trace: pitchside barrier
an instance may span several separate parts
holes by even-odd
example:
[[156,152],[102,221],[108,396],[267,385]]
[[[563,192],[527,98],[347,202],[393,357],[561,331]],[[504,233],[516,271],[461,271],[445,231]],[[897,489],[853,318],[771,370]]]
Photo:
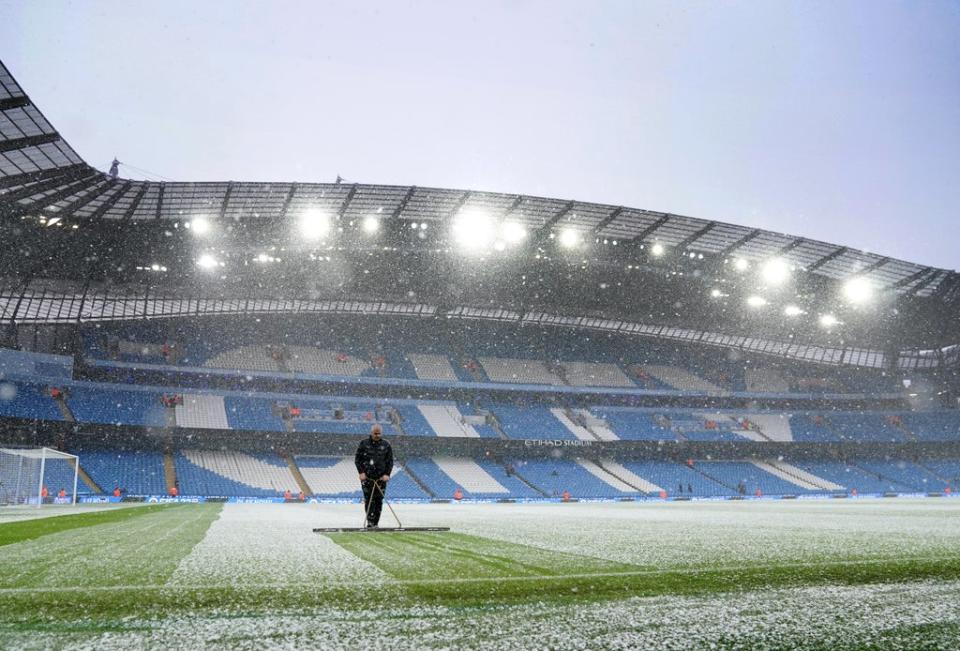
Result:
[[[462,503],[478,504],[517,503],[598,503],[635,502],[696,501],[761,501],[784,500],[870,499],[899,497],[910,498],[930,497],[935,498],[960,497],[958,493],[922,492],[905,493],[828,493],[789,495],[751,496],[686,496],[666,497],[644,496],[629,498],[572,498],[566,501],[562,497],[540,498],[439,500],[433,499],[400,498],[390,501],[397,504]],[[79,503],[109,503],[132,502],[155,503],[192,503],[297,504],[361,504],[362,498],[341,498],[311,497],[304,500],[288,500],[282,497],[239,497],[147,495],[118,497],[109,496],[79,496]]]

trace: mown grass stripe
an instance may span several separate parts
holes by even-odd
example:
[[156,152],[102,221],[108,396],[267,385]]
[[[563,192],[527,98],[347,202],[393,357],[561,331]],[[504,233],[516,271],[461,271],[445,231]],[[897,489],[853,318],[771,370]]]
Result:
[[21,591],[0,591],[0,623],[68,620],[79,599],[87,612],[96,612],[99,618],[142,616],[160,612],[165,615],[216,612],[220,617],[232,612],[250,615],[257,613],[302,612],[306,609],[333,607],[343,609],[379,610],[422,605],[442,606],[458,610],[530,603],[579,603],[639,597],[669,597],[730,593],[773,588],[842,585],[960,579],[960,558],[947,560],[934,558],[892,564],[889,560],[872,562],[748,567],[733,569],[706,568],[696,572],[675,570],[605,575],[503,578],[472,582],[461,580],[427,581],[400,581],[370,590],[354,585],[285,584],[254,586],[117,585],[100,589],[78,587],[74,589]]
[[24,520],[0,524],[0,546],[21,542],[68,530],[119,522],[144,516],[165,509],[174,508],[174,505],[144,505],[68,515],[52,515],[48,517]]
[[444,576],[502,578],[522,576],[543,576],[566,575],[572,572],[597,573],[618,573],[641,569],[637,566],[603,560],[590,556],[556,551],[456,532],[380,535],[365,533],[327,534],[334,542],[364,560],[374,564],[390,576],[400,580],[421,580]]
[[67,529],[0,548],[0,588],[65,587],[78,585],[103,586],[151,583],[164,584],[181,561],[206,534],[210,524],[218,515],[221,505],[172,505],[164,508],[145,510],[143,515],[76,529]]
[[[845,560],[767,564],[751,564],[731,566],[709,566],[702,568],[684,568],[648,569],[632,571],[558,574],[548,575],[529,575],[506,577],[458,577],[423,579],[394,579],[392,585],[460,584],[544,581],[561,581],[569,579],[611,578],[666,575],[688,575],[692,577],[702,574],[748,572],[775,572],[829,566],[849,566],[898,563],[903,564],[915,564],[944,563],[950,566],[960,566],[960,557],[910,557],[904,558],[851,559]],[[0,588],[0,595],[54,592],[71,592],[175,590],[179,589],[202,591],[238,587],[229,583],[180,583],[176,584],[135,584],[125,585]],[[245,583],[241,588],[255,590],[312,589],[320,587],[339,588],[378,588],[383,584],[352,581],[329,582],[320,586],[315,582],[284,582]],[[948,572],[957,571],[951,567]]]

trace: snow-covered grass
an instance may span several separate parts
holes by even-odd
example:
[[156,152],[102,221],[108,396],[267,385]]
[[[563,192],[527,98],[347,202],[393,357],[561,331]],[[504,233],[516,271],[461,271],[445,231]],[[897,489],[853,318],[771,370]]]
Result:
[[89,504],[65,505],[51,504],[40,507],[27,505],[5,506],[0,507],[0,524],[17,521],[44,518],[62,515],[73,515],[77,514],[136,507],[142,505],[137,503],[106,503],[104,504]]
[[577,504],[469,504],[397,506],[405,525],[447,525],[453,530],[443,534],[313,534],[313,526],[356,526],[359,505],[186,505],[147,510],[136,516],[0,547],[0,647],[86,646],[90,648],[220,646],[230,648],[355,648],[375,644],[397,648],[518,648],[535,639],[539,648],[801,648],[954,648],[960,636],[960,614],[955,605],[960,586],[960,500],[898,500]]
[[171,583],[184,585],[305,584],[338,584],[352,582],[375,585],[388,578],[381,570],[339,547],[328,538],[311,532],[318,519],[316,510],[307,505],[296,504],[276,506],[260,504],[232,504],[225,506],[220,516],[211,526],[205,538],[181,562],[171,578]]

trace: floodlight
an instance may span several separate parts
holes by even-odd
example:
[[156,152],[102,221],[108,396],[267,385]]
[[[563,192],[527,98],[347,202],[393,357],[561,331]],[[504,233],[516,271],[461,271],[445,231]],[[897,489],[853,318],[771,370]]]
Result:
[[210,222],[204,217],[197,217],[187,224],[191,231],[197,235],[205,235],[210,231],[211,227]]
[[363,231],[368,234],[374,234],[379,230],[380,226],[380,222],[378,218],[371,215],[364,218],[362,225]]
[[210,254],[205,253],[201,255],[197,261],[197,265],[203,269],[208,270],[213,269],[219,265],[219,262]]
[[733,264],[736,271],[741,272],[746,271],[749,267],[749,263],[746,259],[738,257],[739,258],[735,258]]
[[665,250],[662,244],[658,243],[654,243],[651,248],[651,253],[655,256],[659,257],[663,254]]
[[861,304],[869,301],[873,294],[873,286],[867,279],[858,276],[851,279],[846,282],[843,288],[844,295],[848,302],[855,304]]
[[[453,236],[457,244],[466,249],[475,250],[485,249],[493,241],[495,228],[492,220],[488,214],[477,211],[469,211],[459,215],[453,223]],[[426,225],[422,224],[421,229]]]
[[784,309],[784,314],[787,316],[799,316],[805,312],[799,307],[795,305],[787,305]]
[[747,304],[752,307],[757,308],[765,306],[768,302],[762,297],[757,295],[753,295],[747,298]]
[[819,321],[820,325],[826,328],[829,328],[839,323],[838,319],[834,315],[830,314],[824,314],[820,316]]
[[494,244],[494,249],[499,252],[503,252],[506,248],[506,244],[501,240],[497,240]]
[[783,284],[789,278],[790,272],[789,265],[782,258],[771,258],[765,262],[761,270],[761,276],[765,283],[775,286]]
[[306,210],[300,217],[299,224],[299,229],[301,234],[305,239],[314,241],[322,239],[330,232],[330,220],[328,215],[316,209]]
[[573,248],[579,244],[580,240],[580,234],[575,230],[571,228],[566,228],[560,233],[559,240],[561,245],[565,248]]
[[526,228],[521,224],[514,222],[504,222],[501,227],[502,236],[505,242],[511,244],[515,244],[521,242],[527,236]]
[[714,298],[718,298],[723,296],[723,294],[721,290],[714,288],[716,289],[712,289],[710,295]]

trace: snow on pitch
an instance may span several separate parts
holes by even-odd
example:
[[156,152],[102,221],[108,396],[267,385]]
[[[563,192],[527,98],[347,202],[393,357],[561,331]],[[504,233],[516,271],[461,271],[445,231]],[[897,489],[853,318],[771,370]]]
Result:
[[315,505],[225,504],[218,519],[211,525],[205,538],[180,563],[170,580],[171,584],[212,586],[221,585],[266,584],[287,585],[301,583],[323,584],[357,582],[367,584],[379,584],[387,578],[382,571],[341,548],[326,537],[312,532],[314,526],[356,526],[362,515],[359,505],[353,506],[349,513],[357,517],[349,519],[346,509],[331,509]]

